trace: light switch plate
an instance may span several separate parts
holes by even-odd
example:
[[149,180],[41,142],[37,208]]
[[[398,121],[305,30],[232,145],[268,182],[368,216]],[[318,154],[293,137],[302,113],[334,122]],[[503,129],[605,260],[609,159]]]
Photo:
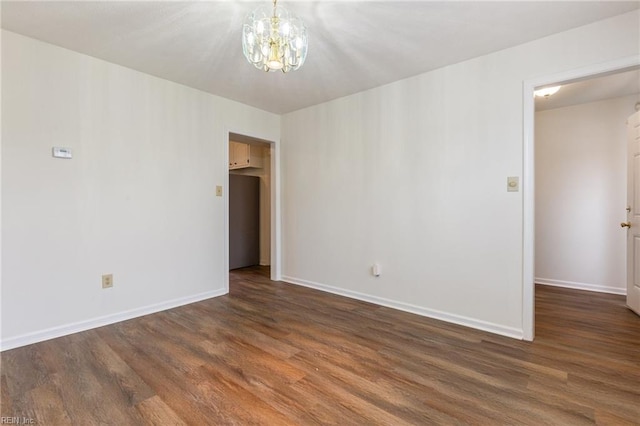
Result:
[[222,197],[222,186],[218,185],[217,187],[216,185],[216,196],[218,197]]
[[519,177],[508,177],[507,180],[507,191],[510,192],[518,192],[519,190]]
[[52,149],[52,153],[53,157],[58,158],[67,159],[71,159],[72,157],[72,151],[70,148],[60,147],[53,147]]

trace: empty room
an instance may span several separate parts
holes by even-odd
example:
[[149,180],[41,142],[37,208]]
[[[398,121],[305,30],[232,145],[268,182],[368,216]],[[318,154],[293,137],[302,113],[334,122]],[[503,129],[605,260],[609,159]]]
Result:
[[266,1],[1,1],[0,424],[75,425],[302,425],[325,424],[356,425],[639,425],[640,419],[640,178],[640,1],[485,2],[481,1]]

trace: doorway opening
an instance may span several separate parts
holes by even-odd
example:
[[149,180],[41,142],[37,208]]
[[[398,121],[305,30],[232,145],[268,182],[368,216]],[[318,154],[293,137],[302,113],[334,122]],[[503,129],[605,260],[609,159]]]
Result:
[[[278,189],[278,172],[277,165],[278,153],[274,142],[238,133],[228,132],[228,166],[226,223],[227,235],[226,259],[229,271],[239,270],[243,268],[252,268],[264,275],[270,276],[272,280],[278,280],[279,264],[278,237],[279,233],[277,201]],[[227,275],[227,291],[229,280]]]
[[563,85],[557,93],[548,97],[535,97],[535,110],[535,284],[622,295],[626,294],[626,232],[618,225],[627,220],[627,132],[625,121],[634,111],[640,89],[640,70],[631,70]]
[[[594,66],[524,82],[523,90],[524,130],[523,189],[523,333],[523,339],[528,340],[533,340],[535,333],[535,286],[536,278],[547,278],[536,275],[536,245],[540,242],[536,241],[536,201],[540,201],[543,206],[550,200],[537,200],[537,195],[535,188],[535,183],[541,184],[540,192],[544,195],[553,194],[553,189],[547,192],[549,182],[542,179],[536,179],[536,172],[541,173],[536,162],[536,152],[534,140],[535,118],[536,111],[533,93],[535,89],[556,85],[562,85],[565,92],[579,94],[574,96],[573,104],[588,103],[588,99],[577,100],[581,92],[584,96],[584,86],[602,80],[596,80],[640,69],[640,57],[631,57]],[[612,89],[607,85],[598,85],[600,90],[599,100],[614,97],[605,95],[603,89]],[[552,284],[568,286],[577,283],[570,280],[557,280]],[[584,191],[594,190],[594,186],[582,185]],[[605,289],[591,288],[597,290],[604,291]],[[595,102],[596,98],[592,98],[590,102]],[[620,125],[624,126],[624,118]],[[563,259],[554,259],[559,262]],[[624,209],[625,203],[620,208]],[[565,171],[560,171],[560,175]]]

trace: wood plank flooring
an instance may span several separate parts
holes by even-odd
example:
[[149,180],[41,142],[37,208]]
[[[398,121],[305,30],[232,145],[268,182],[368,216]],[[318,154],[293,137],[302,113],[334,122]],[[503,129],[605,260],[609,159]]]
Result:
[[1,416],[27,418],[39,425],[305,425],[328,424],[351,425],[507,425],[640,425],[640,318],[624,307],[624,297],[540,286],[536,288],[537,338],[531,344],[289,284],[269,281],[266,268],[251,268],[232,273],[229,295],[105,327],[1,353]]

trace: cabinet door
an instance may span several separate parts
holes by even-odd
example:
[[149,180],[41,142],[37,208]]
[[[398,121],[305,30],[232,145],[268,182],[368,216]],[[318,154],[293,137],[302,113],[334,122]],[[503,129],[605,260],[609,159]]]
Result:
[[237,142],[229,142],[229,169],[233,169],[238,168],[245,167],[249,161],[250,152],[249,149],[249,145]]
[[229,142],[229,169],[235,169],[251,167],[256,168],[262,168],[262,152],[260,147],[253,145],[237,142]]
[[234,142],[229,142],[228,154],[229,168],[229,169],[233,169],[234,168],[235,156],[235,147],[236,143]]
[[250,156],[251,152],[250,149],[250,145],[242,143],[236,143],[234,161],[234,167],[248,167],[250,164]]

